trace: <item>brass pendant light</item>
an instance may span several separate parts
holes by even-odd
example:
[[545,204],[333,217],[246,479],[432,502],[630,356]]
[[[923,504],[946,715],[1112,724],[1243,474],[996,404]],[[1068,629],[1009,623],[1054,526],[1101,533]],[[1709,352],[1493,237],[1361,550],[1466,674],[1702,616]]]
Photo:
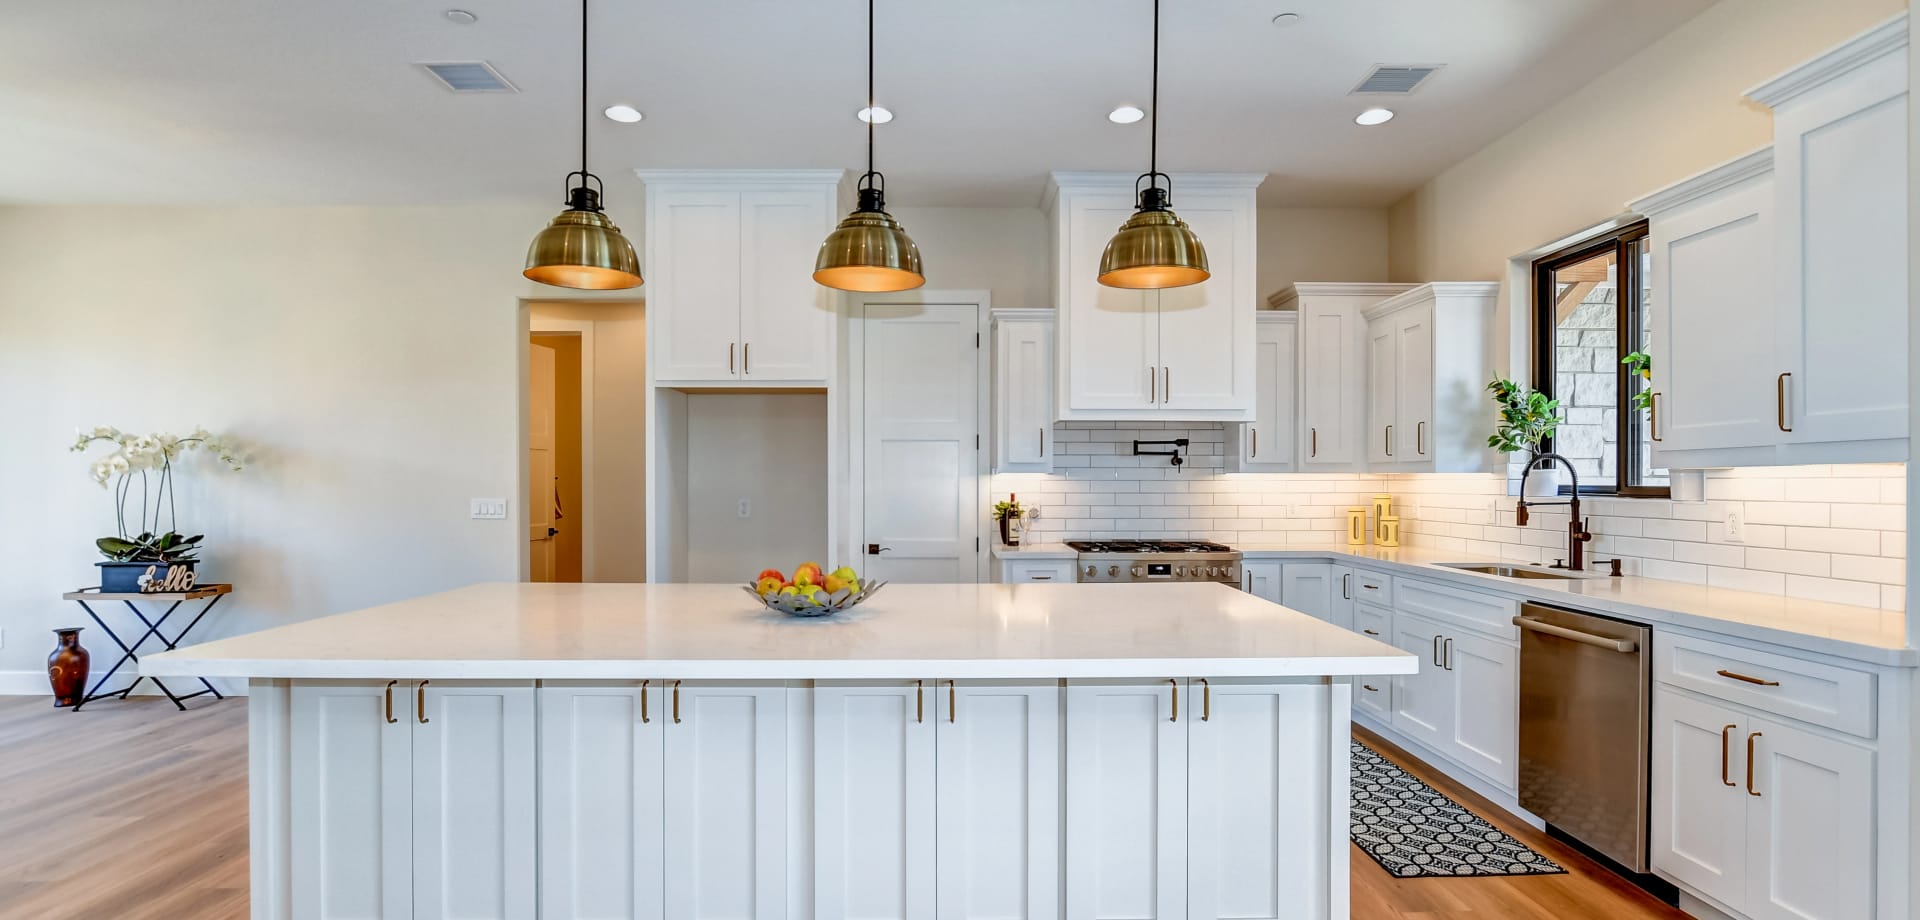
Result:
[[581,109],[581,169],[568,174],[567,208],[538,233],[529,248],[524,275],[529,280],[560,287],[595,290],[633,288],[643,283],[635,250],[616,225],[604,213],[601,202],[603,189],[600,178],[587,170],[587,111],[588,41],[587,0],[582,0]]
[[[900,225],[884,208],[884,177],[873,168],[874,119],[867,118],[868,169],[858,180],[858,206],[822,241],[812,278],[821,285],[850,292],[895,292],[921,287],[925,281],[919,249]],[[868,0],[868,112],[874,108],[874,0]]]
[[1158,61],[1159,44],[1159,0],[1154,0],[1152,71],[1152,99],[1150,105],[1150,170],[1136,180],[1137,211],[1124,223],[1108,243],[1101,258],[1098,280],[1104,286],[1132,289],[1163,289],[1197,284],[1211,277],[1204,246],[1184,221],[1170,209],[1172,178],[1157,170]]

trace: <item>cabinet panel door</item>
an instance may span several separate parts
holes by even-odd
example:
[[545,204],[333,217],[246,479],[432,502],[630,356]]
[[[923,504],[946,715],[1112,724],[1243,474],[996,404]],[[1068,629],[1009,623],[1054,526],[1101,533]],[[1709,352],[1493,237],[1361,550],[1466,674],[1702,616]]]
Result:
[[827,193],[820,191],[782,192],[748,191],[740,194],[740,379],[758,382],[823,382],[831,375],[837,299],[832,291],[813,281],[811,275],[822,237],[832,228]]
[[1395,406],[1391,453],[1395,461],[1401,463],[1430,463],[1433,454],[1434,368],[1433,314],[1429,309],[1414,308],[1395,313]]
[[1230,452],[1229,468],[1249,472],[1288,472],[1297,469],[1297,433],[1298,419],[1296,394],[1298,340],[1298,325],[1291,322],[1262,322],[1257,324],[1255,351],[1256,381],[1253,422],[1231,429],[1229,433]]
[[650,263],[642,268],[647,275],[648,333],[652,339],[653,377],[663,381],[702,381],[738,379],[741,310],[740,197],[738,193],[659,189],[648,192],[655,200],[648,211],[657,226],[648,228]]
[[1240,226],[1251,219],[1252,211],[1232,201],[1186,195],[1178,213],[1202,240],[1213,241],[1207,252],[1212,277],[1199,284],[1159,290],[1159,363],[1162,367],[1162,406],[1176,410],[1252,410],[1255,403],[1254,333],[1254,302],[1251,287],[1243,281],[1234,240],[1251,239],[1251,229]]
[[1419,656],[1419,672],[1409,675],[1397,675],[1392,678],[1392,724],[1396,729],[1442,753],[1450,753],[1455,705],[1452,675],[1441,665],[1439,648],[1445,630],[1437,624],[1406,612],[1396,612],[1393,619],[1394,646]]
[[412,916],[412,760],[413,698],[408,684],[394,682],[389,716],[387,682],[295,681],[290,690],[290,828],[291,898],[295,920],[403,920]]
[[522,918],[536,913],[535,691],[531,682],[424,681],[417,685],[413,745],[413,915],[415,920],[501,918]]
[[1241,562],[1242,590],[1270,601],[1278,603],[1282,602],[1283,593],[1282,580],[1283,566],[1277,561],[1258,560]]
[[1454,716],[1448,753],[1469,767],[1509,789],[1516,788],[1518,777],[1518,648],[1496,640],[1455,631],[1442,640],[1443,667],[1448,671],[1454,693]]
[[1052,326],[1046,322],[1008,322],[997,323],[994,344],[997,470],[1005,472],[1046,472],[1052,469],[1054,408],[1052,379],[1053,359]]
[[1872,917],[1875,894],[1875,809],[1873,752],[1776,722],[1754,717],[1745,728],[1743,739],[1752,738],[1754,784],[1740,795],[1748,808],[1746,913],[1755,920],[1834,920]]
[[1159,406],[1159,315],[1156,292],[1111,288],[1097,283],[1099,264],[1107,239],[1133,213],[1129,197],[1103,196],[1070,204],[1067,263],[1069,295],[1060,320],[1066,327],[1065,368],[1060,369],[1065,388],[1061,403],[1066,410],[1151,409]]
[[1066,842],[1066,912],[1069,920],[1162,920],[1185,917],[1187,903],[1187,723],[1173,718],[1177,685],[1168,680],[1156,684],[1073,681],[1067,687]]
[[1299,323],[1299,456],[1303,468],[1349,468],[1360,463],[1360,429],[1365,426],[1366,360],[1366,323],[1354,307],[1324,303],[1308,304],[1302,300]]
[[1327,685],[1307,683],[1188,682],[1189,710],[1182,713],[1189,735],[1188,810],[1188,919],[1329,917],[1328,858],[1348,859],[1347,848],[1336,843],[1347,828],[1329,829],[1326,806],[1311,792],[1326,783],[1328,755],[1322,740],[1328,738]]
[[1354,573],[1350,567],[1334,565],[1329,568],[1330,587],[1329,594],[1329,612],[1328,621],[1341,628],[1351,630],[1355,629],[1354,614]]
[[1058,917],[1062,853],[1060,820],[1061,692],[1058,682],[1018,683],[959,681],[929,687],[928,717],[935,727],[937,767],[937,915],[944,920],[1051,920]]
[[1332,565],[1327,563],[1286,563],[1282,570],[1282,588],[1278,601],[1288,607],[1319,619],[1332,621],[1332,601],[1336,588]]
[[661,920],[663,879],[664,737],[667,697],[660,683],[581,684],[548,681],[539,690],[540,917],[558,920]]
[[824,918],[932,918],[934,914],[934,787],[935,718],[930,705],[937,693],[915,682],[822,682],[813,688],[815,915]]
[[1650,223],[1651,304],[1659,334],[1649,344],[1658,419],[1653,446],[1654,466],[1664,466],[1659,457],[1663,451],[1765,446],[1775,443],[1775,373],[1765,359],[1775,353],[1772,273],[1755,268],[1772,251],[1773,217],[1771,179],[1754,181],[1689,210]]
[[1906,325],[1908,316],[1907,177],[1907,85],[1904,55],[1886,56],[1786,103],[1775,113],[1776,200],[1779,208],[1779,366],[1770,370],[1792,373],[1786,384],[1788,442],[1864,441],[1907,437]]
[[723,684],[687,681],[669,686],[665,750],[665,915],[676,920],[780,920],[786,913],[787,785],[785,688],[769,684]]
[[1366,426],[1363,434],[1364,453],[1370,464],[1379,465],[1394,463],[1399,459],[1394,455],[1393,428],[1396,421],[1398,391],[1396,374],[1399,364],[1397,353],[1398,336],[1394,317],[1384,317],[1369,323],[1367,338]]
[[1740,783],[1744,767],[1745,718],[1736,711],[1659,687],[1654,690],[1651,787],[1651,863],[1656,868],[1736,910],[1745,899],[1747,860],[1747,796]]

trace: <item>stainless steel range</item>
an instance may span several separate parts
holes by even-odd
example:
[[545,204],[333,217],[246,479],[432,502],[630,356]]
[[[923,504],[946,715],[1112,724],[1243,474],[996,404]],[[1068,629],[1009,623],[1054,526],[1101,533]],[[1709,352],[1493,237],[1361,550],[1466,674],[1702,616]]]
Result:
[[1219,582],[1237,586],[1241,583],[1240,568],[1241,554],[1225,545],[1206,541],[1180,540],[1113,540],[1109,541],[1067,541],[1067,545],[1078,552],[1077,581],[1082,583],[1171,582]]

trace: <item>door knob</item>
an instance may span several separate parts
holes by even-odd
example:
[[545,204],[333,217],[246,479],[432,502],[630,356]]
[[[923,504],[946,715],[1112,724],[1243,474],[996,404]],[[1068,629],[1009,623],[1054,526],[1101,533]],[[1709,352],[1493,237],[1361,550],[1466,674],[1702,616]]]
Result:
[[885,547],[875,543],[869,543],[867,546],[867,554],[872,555],[876,555],[891,550],[891,547]]
[[557,528],[549,527],[547,530],[547,536],[551,537],[556,536],[558,532]]

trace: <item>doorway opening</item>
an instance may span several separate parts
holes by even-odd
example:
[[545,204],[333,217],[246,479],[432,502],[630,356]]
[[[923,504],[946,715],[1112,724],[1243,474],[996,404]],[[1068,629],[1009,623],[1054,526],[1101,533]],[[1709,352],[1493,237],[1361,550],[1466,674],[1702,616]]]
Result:
[[529,546],[529,582],[583,582],[586,512],[582,500],[582,417],[581,334],[567,332],[529,334],[528,445],[528,487],[526,504]]

